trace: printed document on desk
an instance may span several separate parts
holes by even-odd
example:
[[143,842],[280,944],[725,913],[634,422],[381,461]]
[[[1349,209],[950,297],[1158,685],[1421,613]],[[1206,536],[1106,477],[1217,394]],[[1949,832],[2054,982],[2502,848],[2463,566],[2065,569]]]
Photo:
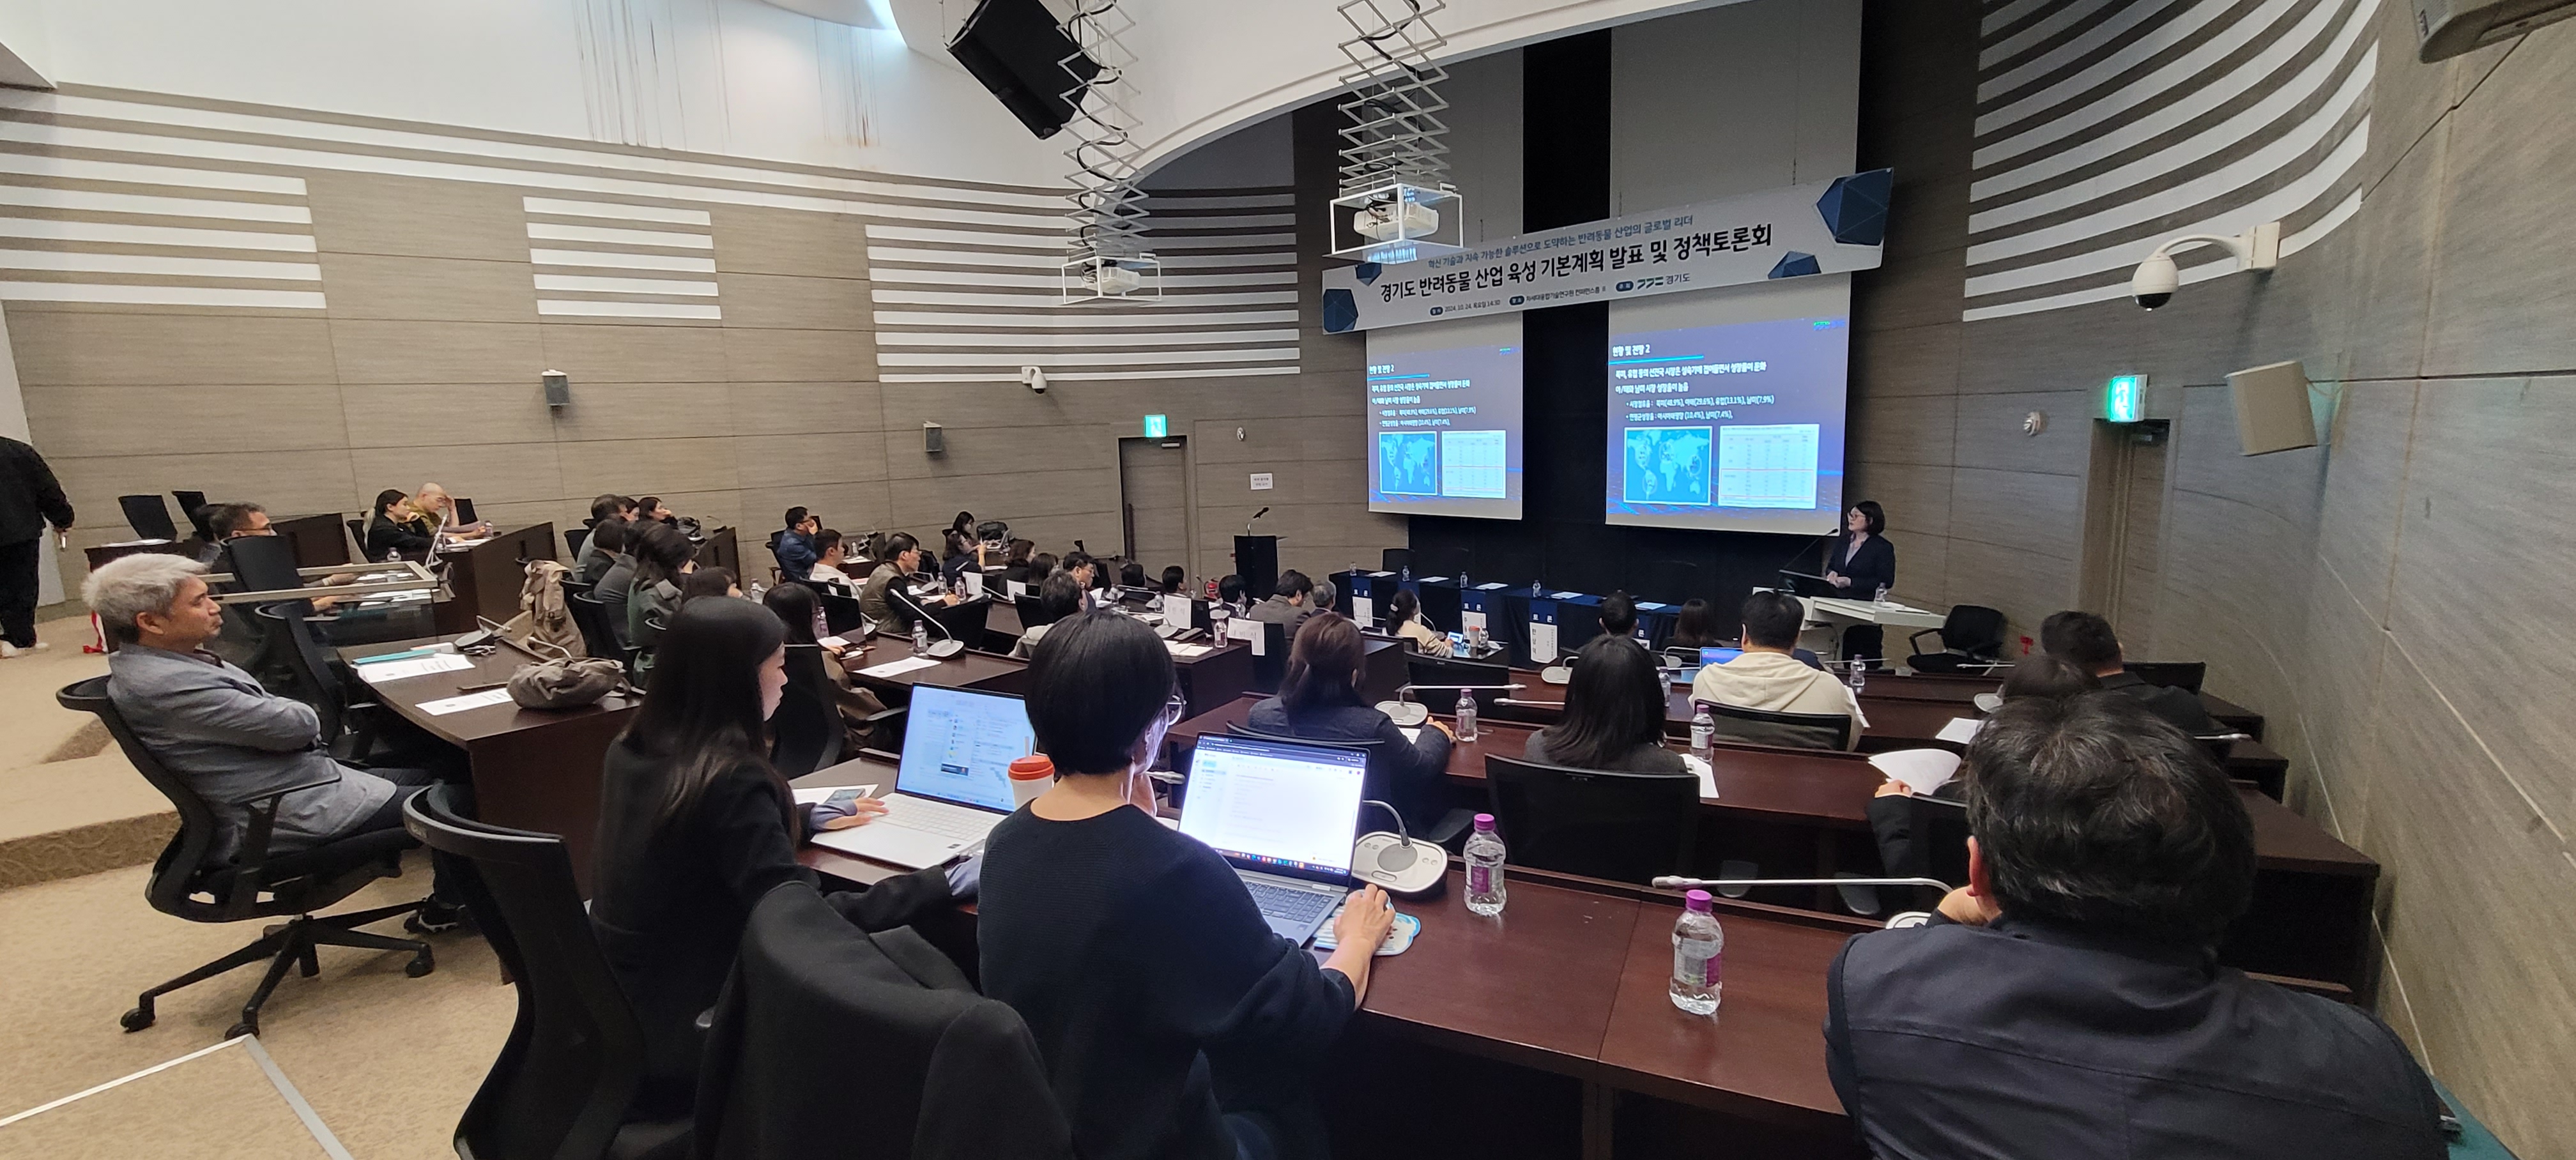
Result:
[[927,657],[910,657],[884,663],[859,670],[860,675],[887,679],[909,672],[934,667],[941,663],[938,659]]
[[371,664],[357,664],[352,667],[369,685],[381,685],[389,682],[446,672],[470,669],[474,667],[472,660],[460,654],[451,653]]

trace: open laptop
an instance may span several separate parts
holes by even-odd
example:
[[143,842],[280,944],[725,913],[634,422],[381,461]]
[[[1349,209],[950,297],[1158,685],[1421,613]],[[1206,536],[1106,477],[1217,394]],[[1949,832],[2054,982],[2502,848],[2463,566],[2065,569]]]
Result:
[[1015,809],[1008,773],[1009,763],[1035,750],[1023,699],[1013,695],[922,685],[913,687],[895,792],[883,797],[888,813],[863,826],[815,834],[815,843],[905,868],[934,866],[979,849],[991,829]]
[[1271,928],[1301,945],[1313,937],[1350,889],[1350,866],[1367,762],[1365,751],[1222,735],[1202,735],[1195,745],[1179,831],[1214,848],[1236,870]]

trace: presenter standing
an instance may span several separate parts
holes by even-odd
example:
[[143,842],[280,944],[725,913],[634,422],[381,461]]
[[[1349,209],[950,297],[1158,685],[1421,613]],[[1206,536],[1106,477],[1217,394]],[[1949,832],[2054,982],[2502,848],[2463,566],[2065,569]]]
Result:
[[[1872,600],[1895,584],[1896,572],[1895,550],[1883,534],[1885,519],[1882,507],[1876,501],[1864,500],[1852,506],[1846,513],[1846,531],[1827,558],[1825,577],[1847,599]],[[1847,660],[1866,659],[1876,668],[1883,654],[1883,630],[1875,625],[1856,625],[1846,629],[1842,639],[1842,657]]]

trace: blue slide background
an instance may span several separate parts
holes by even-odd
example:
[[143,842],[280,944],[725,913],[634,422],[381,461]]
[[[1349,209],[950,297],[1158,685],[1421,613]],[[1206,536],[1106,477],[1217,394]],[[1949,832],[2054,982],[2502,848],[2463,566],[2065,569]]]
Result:
[[[1833,528],[1841,507],[1849,358],[1848,317],[1808,317],[1611,335],[1606,386],[1608,401],[1604,512],[1608,523],[1760,532],[1821,533]],[[1723,427],[1817,424],[1816,499],[1813,507],[1722,507],[1716,478]],[[1726,402],[1745,396],[1772,396],[1771,403]],[[1677,373],[1704,366],[1729,368],[1725,373]],[[1661,372],[1655,377],[1620,378],[1621,372]]]

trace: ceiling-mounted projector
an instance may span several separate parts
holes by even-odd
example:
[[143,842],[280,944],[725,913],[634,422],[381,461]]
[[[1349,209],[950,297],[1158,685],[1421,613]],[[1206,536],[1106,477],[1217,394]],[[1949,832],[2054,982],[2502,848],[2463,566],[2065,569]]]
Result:
[[1389,202],[1380,205],[1364,207],[1355,214],[1353,225],[1355,231],[1374,242],[1383,242],[1431,236],[1437,230],[1440,219],[1438,212],[1430,207],[1416,202]]
[[2419,37],[2419,61],[2430,63],[2447,59],[2486,45],[2519,36],[2538,27],[2576,15],[2576,0],[2414,0],[2414,17]]

